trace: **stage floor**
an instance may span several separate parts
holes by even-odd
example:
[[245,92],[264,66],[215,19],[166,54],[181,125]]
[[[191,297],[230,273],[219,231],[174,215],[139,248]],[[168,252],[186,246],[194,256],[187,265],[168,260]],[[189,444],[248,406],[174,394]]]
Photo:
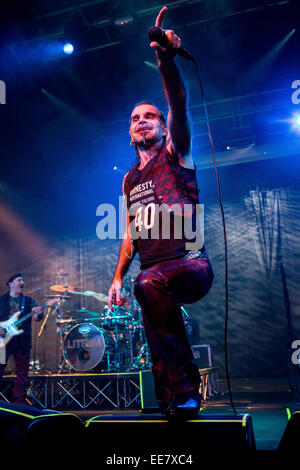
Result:
[[[300,402],[293,401],[293,397],[289,390],[288,378],[245,378],[241,379],[231,379],[231,386],[233,403],[237,414],[250,414],[252,418],[257,450],[276,450],[280,440],[286,427],[290,414],[300,410]],[[221,391],[227,389],[226,381],[218,379],[220,393],[213,399],[208,400],[203,406],[198,415],[226,415],[235,414],[230,402],[229,393]],[[81,411],[69,409],[65,411],[72,412],[80,417],[84,421],[98,415],[133,415],[142,413],[138,410],[85,410]]]
[[[252,418],[257,450],[276,450],[287,424],[290,414],[300,410],[300,403],[295,402],[292,395],[289,390],[288,378],[280,378],[250,379],[236,379],[231,381],[232,397],[234,406],[237,413],[250,414]],[[231,414],[233,412],[228,393],[225,393],[216,400],[207,402],[205,409],[200,413],[207,414]]]

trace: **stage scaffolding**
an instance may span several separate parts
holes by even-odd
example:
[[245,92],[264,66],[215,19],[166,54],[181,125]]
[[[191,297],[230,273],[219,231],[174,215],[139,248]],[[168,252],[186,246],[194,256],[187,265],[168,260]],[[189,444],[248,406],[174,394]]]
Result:
[[[27,390],[27,399],[30,404],[36,407],[44,409],[69,410],[82,410],[91,409],[112,410],[141,409],[141,393],[142,373],[148,371],[139,371],[135,372],[113,373],[85,374],[78,373],[74,374],[29,374],[30,381]],[[202,382],[200,388],[203,402],[210,399],[218,393],[218,383],[217,376],[218,368],[214,367],[200,370]],[[3,377],[0,389],[0,399],[9,402],[13,385],[15,379],[15,375],[8,375]]]

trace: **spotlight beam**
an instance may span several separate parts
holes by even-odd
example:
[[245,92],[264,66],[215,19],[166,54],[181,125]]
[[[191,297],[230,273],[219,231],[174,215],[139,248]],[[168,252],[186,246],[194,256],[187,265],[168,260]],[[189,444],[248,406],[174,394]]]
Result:
[[293,29],[283,38],[274,45],[264,56],[259,59],[243,78],[243,82],[250,83],[254,82],[263,77],[268,69],[278,56],[296,31],[297,30]]

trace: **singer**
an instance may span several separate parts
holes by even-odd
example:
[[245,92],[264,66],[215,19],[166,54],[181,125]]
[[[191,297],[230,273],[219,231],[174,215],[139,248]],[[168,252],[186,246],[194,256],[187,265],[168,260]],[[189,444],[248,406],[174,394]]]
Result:
[[[199,191],[196,179],[196,171],[191,152],[191,130],[186,107],[187,103],[186,89],[175,61],[177,53],[181,46],[181,39],[171,30],[162,31],[164,40],[159,43],[155,40],[150,42],[150,47],[154,48],[162,81],[164,94],[168,105],[167,123],[164,116],[149,100],[136,104],[131,114],[130,127],[131,144],[135,149],[137,158],[133,169],[125,175],[123,183],[123,192],[127,202],[126,227],[120,250],[118,262],[108,295],[110,308],[121,300],[122,279],[126,273],[136,253],[140,255],[141,271],[136,280],[134,291],[142,310],[143,321],[151,355],[156,397],[161,411],[170,421],[177,420],[195,419],[200,407],[199,387],[201,379],[187,338],[180,305],[196,302],[207,294],[211,287],[214,276],[210,262],[203,244],[196,249],[187,249],[187,239],[185,235],[178,237],[174,233],[183,216],[181,211],[173,211],[169,217],[170,225],[170,237],[164,236],[162,227],[163,211],[175,204],[179,209],[187,205],[192,208],[191,213],[186,216],[191,218],[194,226],[196,217]],[[162,29],[167,8],[163,7],[158,15],[154,26]],[[160,211],[158,217],[155,211]]]

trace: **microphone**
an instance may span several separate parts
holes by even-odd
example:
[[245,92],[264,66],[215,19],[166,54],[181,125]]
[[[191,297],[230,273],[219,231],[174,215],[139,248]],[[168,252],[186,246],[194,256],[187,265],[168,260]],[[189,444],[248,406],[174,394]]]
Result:
[[[148,35],[151,42],[156,42],[162,46],[162,47],[166,47],[167,46],[169,42],[167,37],[165,33],[161,28],[154,26],[148,30]],[[185,49],[181,47],[178,49],[176,49],[177,54],[184,58],[188,60],[194,60],[193,56]]]

